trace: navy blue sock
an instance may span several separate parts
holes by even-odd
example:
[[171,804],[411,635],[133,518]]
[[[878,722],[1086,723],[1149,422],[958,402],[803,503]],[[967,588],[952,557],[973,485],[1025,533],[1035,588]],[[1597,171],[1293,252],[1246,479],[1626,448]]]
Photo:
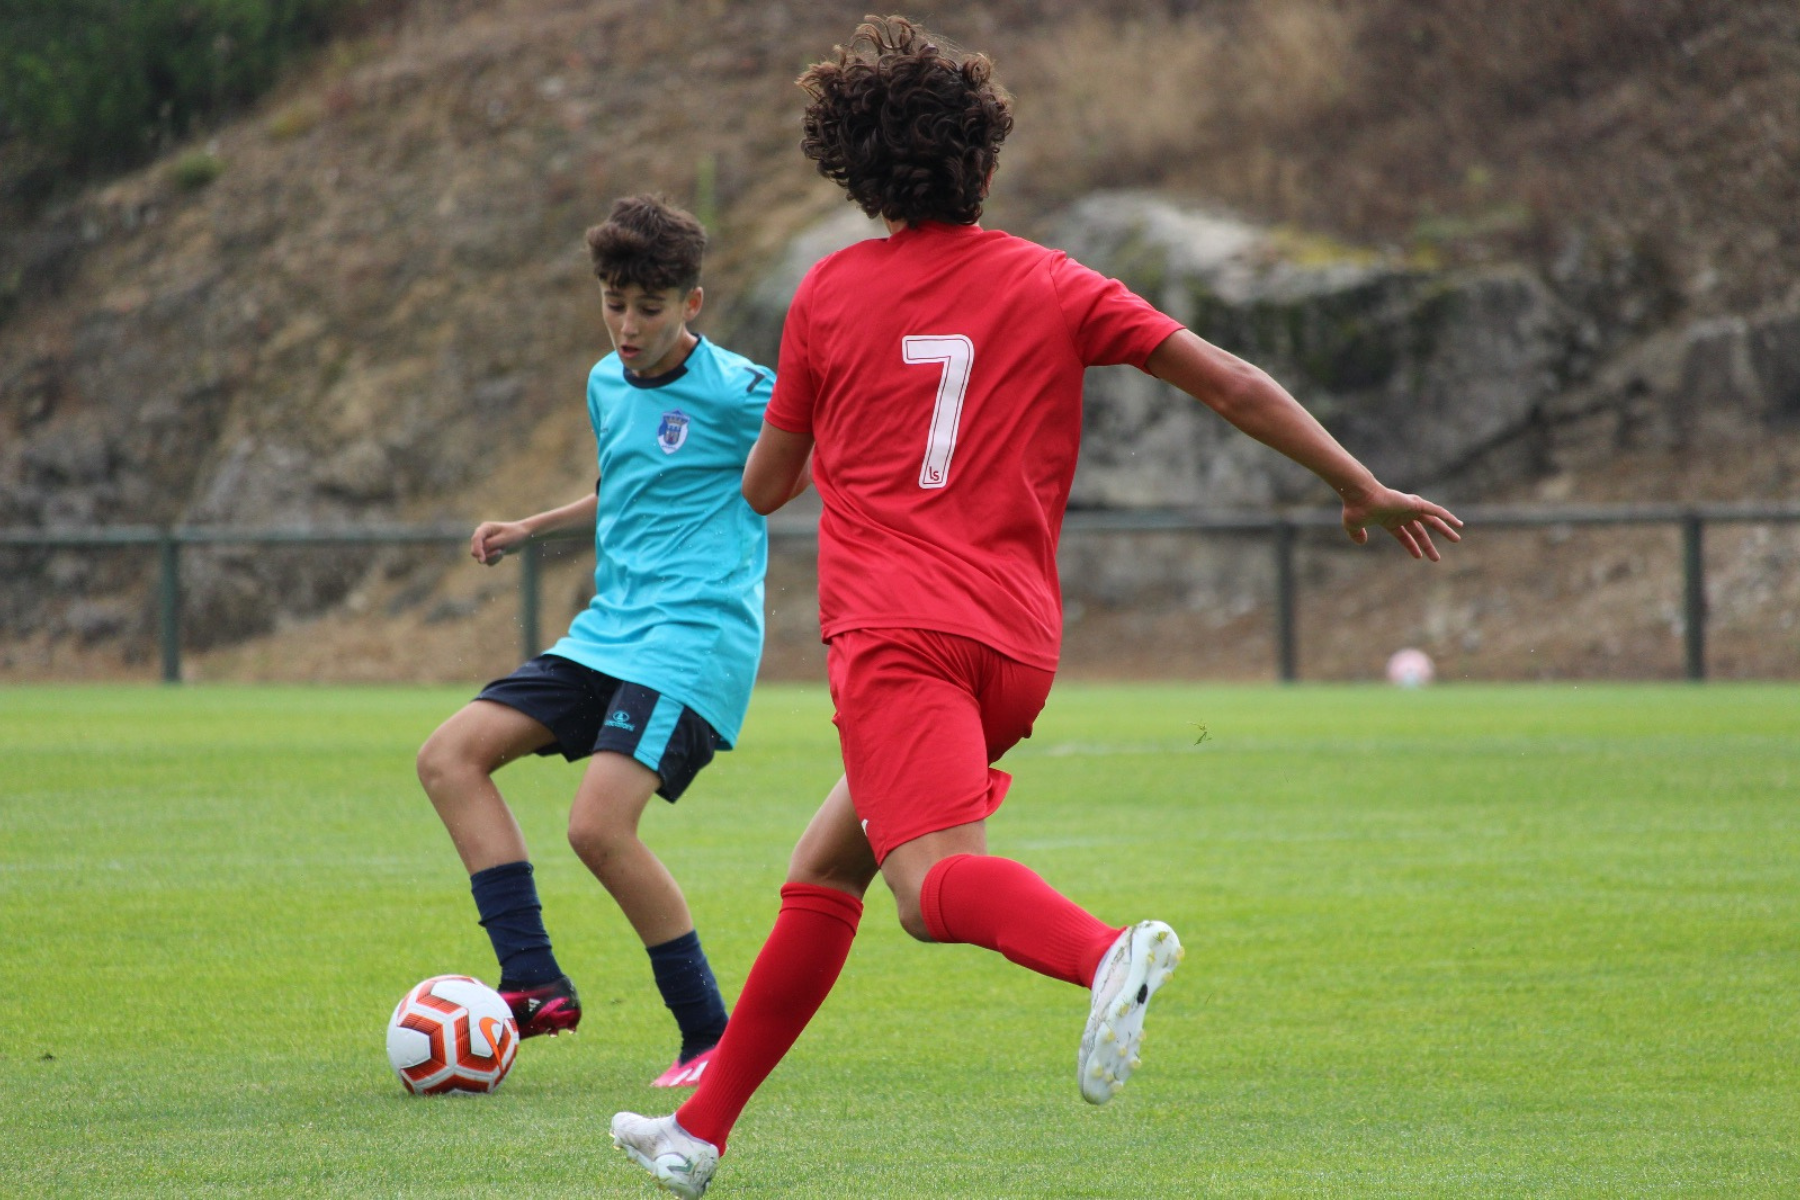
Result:
[[685,1062],[717,1044],[726,1027],[727,1013],[715,979],[695,930],[680,937],[647,949],[657,986],[680,1028],[682,1039],[679,1061]]
[[563,974],[551,950],[551,944],[541,917],[541,907],[534,883],[532,863],[521,861],[496,866],[472,874],[470,883],[482,926],[486,929],[500,966],[502,982],[509,988],[528,988],[550,983]]

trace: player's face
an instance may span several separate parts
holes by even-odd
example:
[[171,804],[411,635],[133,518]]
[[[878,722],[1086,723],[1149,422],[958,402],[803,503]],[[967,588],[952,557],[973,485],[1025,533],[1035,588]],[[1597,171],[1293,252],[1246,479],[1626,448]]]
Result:
[[698,287],[684,293],[679,287],[650,292],[633,283],[618,287],[603,283],[603,315],[613,346],[625,368],[640,376],[652,377],[666,373],[681,364],[698,339],[686,326],[700,311],[703,293]]

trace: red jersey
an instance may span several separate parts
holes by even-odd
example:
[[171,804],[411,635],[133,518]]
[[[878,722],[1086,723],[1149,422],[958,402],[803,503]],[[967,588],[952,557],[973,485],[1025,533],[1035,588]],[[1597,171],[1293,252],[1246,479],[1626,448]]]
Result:
[[1030,666],[1055,669],[1063,619],[1055,554],[1079,450],[1083,373],[1087,365],[1142,364],[1180,325],[1118,283],[1034,242],[973,226],[928,223],[837,252],[815,265],[800,286],[787,315],[774,393],[764,419],[783,430],[814,436],[813,478],[821,494],[819,589],[823,638],[851,629],[918,628],[968,636]]

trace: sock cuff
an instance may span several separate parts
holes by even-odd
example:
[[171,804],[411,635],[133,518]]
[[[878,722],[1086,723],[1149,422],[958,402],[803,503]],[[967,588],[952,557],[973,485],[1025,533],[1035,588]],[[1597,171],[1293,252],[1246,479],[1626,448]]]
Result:
[[701,944],[696,930],[691,930],[684,934],[658,945],[646,947],[646,952],[653,962],[668,959],[678,959],[699,955],[701,951]]
[[933,940],[941,944],[953,944],[962,941],[949,928],[943,911],[941,894],[946,878],[955,865],[976,856],[966,854],[957,854],[941,859],[930,868],[921,884],[920,899],[921,915]]
[[485,869],[470,876],[470,888],[477,907],[481,923],[484,927],[495,920],[520,911],[540,909],[540,901],[535,886],[532,863],[522,860]]
[[471,889],[498,884],[521,878],[528,880],[533,877],[534,871],[532,863],[527,859],[501,864],[470,874]]
[[795,910],[812,912],[839,920],[855,934],[864,908],[862,901],[851,894],[832,888],[816,885],[790,882],[783,885],[780,890],[783,912]]

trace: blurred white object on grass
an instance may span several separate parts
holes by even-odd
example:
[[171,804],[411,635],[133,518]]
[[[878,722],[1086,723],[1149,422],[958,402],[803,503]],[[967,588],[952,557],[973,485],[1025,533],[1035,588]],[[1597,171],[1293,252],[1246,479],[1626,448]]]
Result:
[[1390,683],[1400,687],[1415,688],[1430,684],[1436,676],[1433,661],[1424,651],[1409,647],[1395,652],[1389,659],[1386,666],[1386,676]]

